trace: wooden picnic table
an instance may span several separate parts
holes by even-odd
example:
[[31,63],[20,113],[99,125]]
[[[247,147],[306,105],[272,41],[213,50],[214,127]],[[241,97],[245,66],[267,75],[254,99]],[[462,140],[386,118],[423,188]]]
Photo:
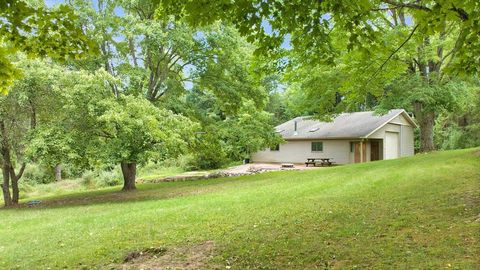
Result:
[[320,160],[320,165],[322,166],[326,165],[331,166],[334,162],[330,161],[333,159],[331,158],[307,158],[307,162],[305,162],[306,167],[307,167],[311,164],[315,166],[316,166],[318,160],[319,162]]

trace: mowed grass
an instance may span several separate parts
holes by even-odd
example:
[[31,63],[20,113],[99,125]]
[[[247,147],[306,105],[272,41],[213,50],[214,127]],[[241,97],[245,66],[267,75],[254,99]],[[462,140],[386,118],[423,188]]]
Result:
[[128,193],[117,192],[118,188],[47,198],[41,207],[0,210],[0,269],[6,269],[96,269],[112,268],[121,263],[127,252],[152,247],[164,247],[169,249],[213,241],[215,245],[213,256],[206,268],[214,267],[238,269],[480,269],[480,148],[419,155],[415,157],[305,171],[274,172],[242,177],[184,182],[139,185],[139,191]]

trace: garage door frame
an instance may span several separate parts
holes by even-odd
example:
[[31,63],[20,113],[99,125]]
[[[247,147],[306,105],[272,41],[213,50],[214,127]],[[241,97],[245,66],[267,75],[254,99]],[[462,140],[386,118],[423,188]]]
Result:
[[385,149],[384,153],[385,159],[394,159],[399,157],[400,155],[400,143],[399,141],[400,137],[398,132],[391,132],[387,131],[386,133],[385,131],[385,141],[384,146],[385,144]]

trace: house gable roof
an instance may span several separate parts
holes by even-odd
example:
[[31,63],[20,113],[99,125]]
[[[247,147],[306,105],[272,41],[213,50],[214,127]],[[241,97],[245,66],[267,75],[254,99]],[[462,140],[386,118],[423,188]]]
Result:
[[[307,117],[298,117],[288,121],[276,127],[276,131],[286,140],[305,139],[339,139],[343,138],[347,139],[356,138],[366,138],[373,133],[400,115],[404,116],[406,120],[416,127],[416,124],[410,116],[402,109],[394,109],[383,115],[377,115],[373,111],[349,113],[343,113],[334,118],[332,122],[324,122]],[[298,129],[295,132],[295,121]]]

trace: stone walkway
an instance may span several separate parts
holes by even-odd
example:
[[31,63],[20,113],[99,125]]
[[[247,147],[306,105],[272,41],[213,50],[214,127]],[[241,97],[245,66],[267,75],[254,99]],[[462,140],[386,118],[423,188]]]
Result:
[[222,177],[229,177],[253,174],[272,171],[289,170],[305,170],[318,169],[322,167],[307,167],[303,164],[294,164],[294,167],[288,168],[282,168],[281,164],[269,163],[251,163],[249,164],[244,164],[216,171],[215,172],[201,171],[186,172],[178,175],[149,180],[149,182],[166,182],[189,181],[203,179],[217,178]]
[[294,168],[283,168],[282,169],[281,164],[275,163],[251,163],[249,164],[244,164],[228,168],[224,170],[222,170],[222,172],[234,174],[239,174],[251,172],[266,171],[289,170],[299,170],[314,169],[318,169],[322,167],[312,167],[314,166],[307,167],[303,164],[294,164]]

